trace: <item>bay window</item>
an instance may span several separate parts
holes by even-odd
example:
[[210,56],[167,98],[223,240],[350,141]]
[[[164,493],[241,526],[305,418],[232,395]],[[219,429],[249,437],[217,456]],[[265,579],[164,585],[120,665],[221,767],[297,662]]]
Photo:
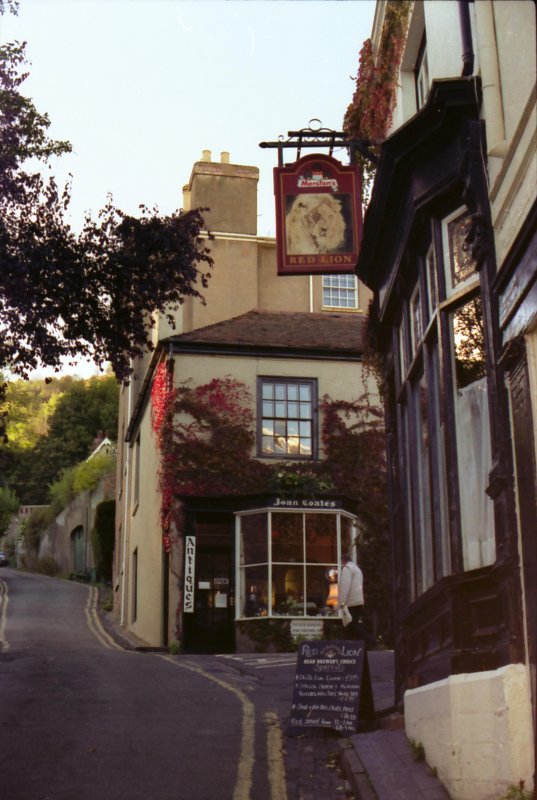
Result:
[[[395,421],[398,439],[397,448],[401,478],[401,498],[405,512],[407,573],[410,599],[415,599],[452,570],[451,540],[459,538],[462,567],[467,571],[493,563],[495,558],[493,504],[486,492],[492,460],[486,370],[486,349],[479,277],[471,250],[468,244],[471,219],[467,208],[459,208],[442,219],[431,221],[430,244],[422,255],[416,254],[414,282],[403,305],[400,324],[394,329],[397,380],[393,388],[399,405]],[[454,436],[447,437],[447,418],[454,421]]]
[[[239,593],[236,618],[269,617],[337,617],[337,578],[342,552],[352,552],[356,537],[356,517],[342,510],[327,512],[265,509],[260,511],[238,513],[237,518],[237,569]],[[308,501],[292,501],[288,504],[305,505]]]

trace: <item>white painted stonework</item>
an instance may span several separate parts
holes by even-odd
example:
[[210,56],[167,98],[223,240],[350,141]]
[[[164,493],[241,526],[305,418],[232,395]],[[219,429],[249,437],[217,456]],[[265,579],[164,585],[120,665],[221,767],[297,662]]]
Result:
[[457,675],[405,693],[405,722],[407,738],[424,745],[426,761],[431,768],[436,768],[440,780],[454,800],[497,800],[504,797],[509,788],[523,780],[526,789],[531,789],[533,782],[533,735],[529,672],[525,665],[515,664],[493,671]]

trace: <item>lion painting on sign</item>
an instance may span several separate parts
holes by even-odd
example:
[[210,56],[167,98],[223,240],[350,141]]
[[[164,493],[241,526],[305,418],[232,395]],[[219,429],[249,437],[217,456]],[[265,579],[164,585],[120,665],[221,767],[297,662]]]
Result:
[[286,218],[287,254],[318,254],[336,252],[344,243],[346,226],[341,207],[341,202],[328,193],[311,193],[296,196]]

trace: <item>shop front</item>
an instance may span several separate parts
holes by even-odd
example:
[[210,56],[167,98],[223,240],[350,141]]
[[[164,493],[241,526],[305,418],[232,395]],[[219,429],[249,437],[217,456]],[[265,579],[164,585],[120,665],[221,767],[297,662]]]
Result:
[[213,509],[189,503],[185,550],[183,609],[184,648],[186,652],[233,652],[279,650],[288,649],[298,637],[323,638],[338,624],[338,577],[342,552],[354,552],[357,535],[357,519],[341,498],[281,498],[268,497],[242,498],[229,509],[230,498],[213,504]]

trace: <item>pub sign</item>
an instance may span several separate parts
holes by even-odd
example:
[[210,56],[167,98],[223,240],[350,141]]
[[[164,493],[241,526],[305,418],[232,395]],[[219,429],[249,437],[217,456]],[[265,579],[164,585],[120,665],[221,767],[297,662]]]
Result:
[[361,178],[358,166],[344,166],[332,156],[317,154],[305,156],[293,164],[274,168],[274,187],[276,203],[276,228],[278,275],[323,274],[354,274],[358,257],[362,231],[361,196]]

